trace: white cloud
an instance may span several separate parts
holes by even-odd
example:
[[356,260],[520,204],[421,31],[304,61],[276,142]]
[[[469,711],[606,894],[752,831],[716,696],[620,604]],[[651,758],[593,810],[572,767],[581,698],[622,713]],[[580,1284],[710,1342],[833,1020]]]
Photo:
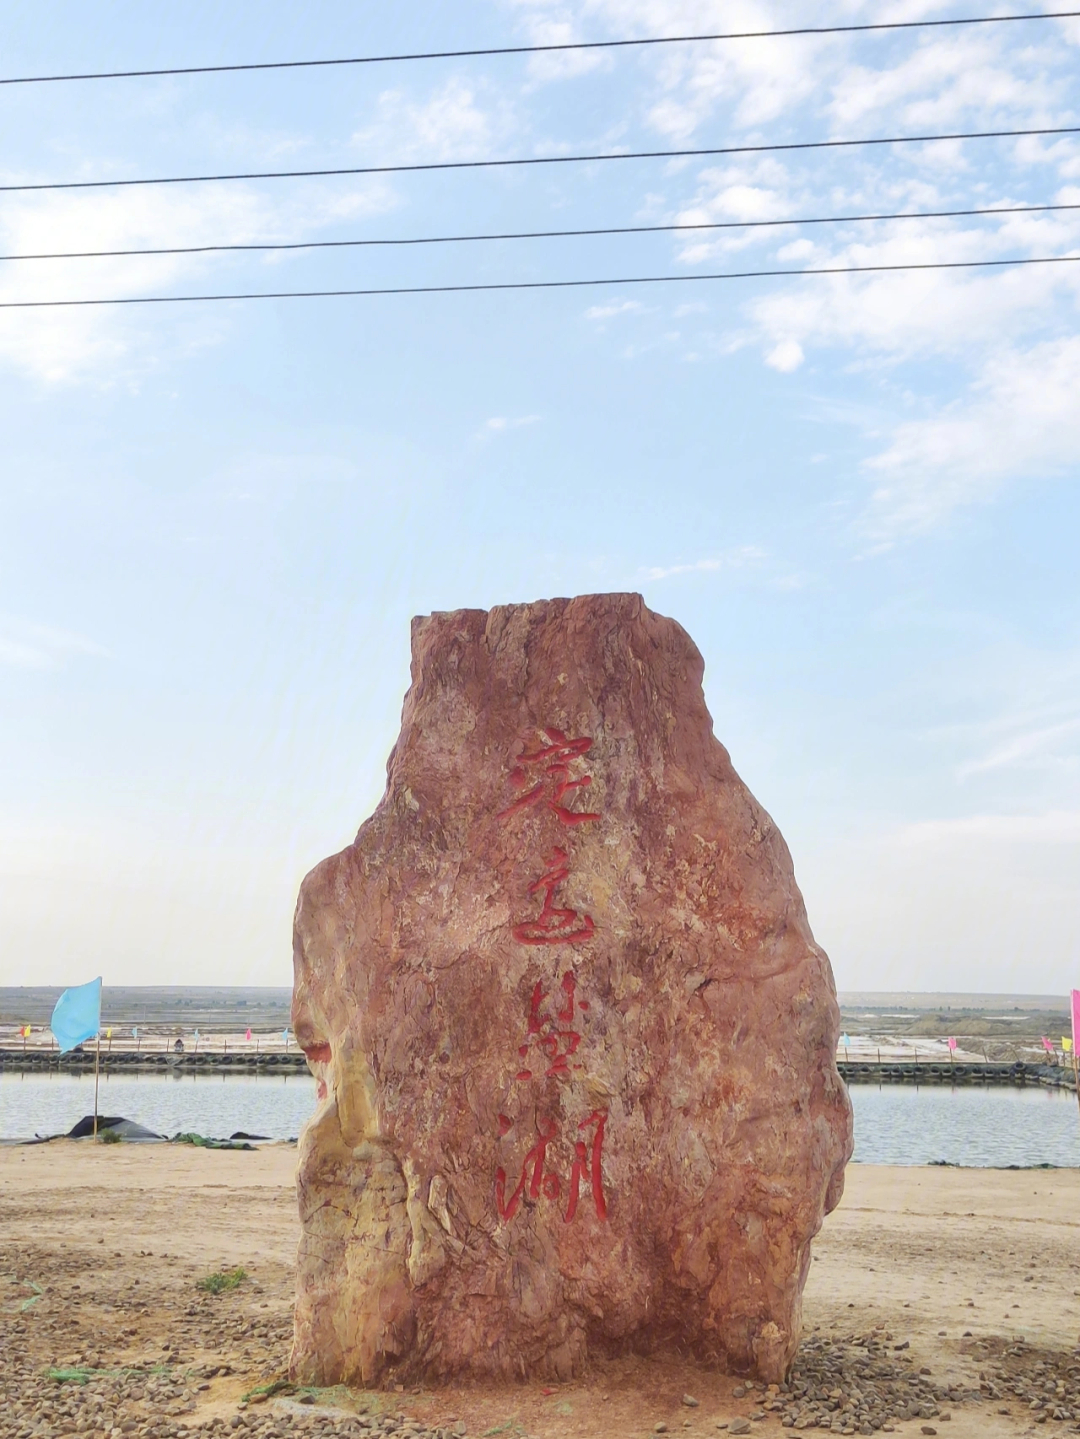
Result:
[[924,531],[943,521],[961,506],[992,500],[1008,479],[1051,475],[1076,464],[1080,449],[1080,334],[991,356],[966,396],[927,418],[905,422],[897,428],[888,447],[866,465],[875,485],[860,526],[873,539],[887,542],[904,534]]
[[815,244],[811,239],[801,238],[780,247],[776,253],[777,260],[785,264],[809,261],[815,252]]
[[[750,42],[708,44],[664,49],[658,60],[658,95],[647,114],[650,125],[673,144],[685,143],[721,108],[728,109],[736,127],[757,127],[769,123],[813,96],[826,71],[825,58],[833,47],[827,39],[804,37],[802,43]],[[682,6],[683,15],[673,13],[677,7],[665,7],[660,17],[658,6],[640,5],[633,8],[651,13],[652,33],[676,33],[690,29],[766,29],[785,24],[783,7],[751,3],[703,7],[712,14],[702,15],[702,7]]]
[[616,300],[606,304],[593,306],[586,310],[585,317],[590,320],[599,321],[607,320],[622,314],[640,312],[645,308],[640,302],[631,300]]
[[[590,38],[582,28],[580,16],[573,16],[563,9],[553,13],[544,0],[539,5],[533,0],[508,0],[521,16],[525,40],[532,45],[555,45],[573,43]],[[534,82],[540,84],[577,77],[599,69],[611,69],[612,57],[604,51],[584,51],[578,50],[535,55],[528,60],[528,72]]]
[[499,416],[488,418],[481,429],[481,436],[489,436],[532,425],[539,422],[541,416],[533,414],[524,416],[510,417]]
[[[1049,67],[1038,64],[1048,36],[1022,46],[1026,52],[1019,64],[1016,49],[991,30],[948,31],[921,40],[907,56],[893,66],[876,68],[849,63],[835,80],[828,110],[841,133],[858,133],[881,116],[920,131],[953,128],[958,120],[976,115],[999,118],[1004,115],[1050,124],[1067,98],[1066,75],[1054,76]],[[1032,85],[1028,77],[1033,67],[1039,68],[1041,84]]]
[[788,339],[778,343],[766,356],[766,363],[771,367],[782,373],[790,373],[800,367],[804,359],[804,353],[800,344],[796,340]]
[[[1061,319],[1080,302],[1080,267],[1079,263],[995,272],[932,271],[815,277],[812,281],[793,281],[749,302],[748,311],[766,343],[796,337],[805,348],[835,346],[896,361],[933,355],[964,359],[1003,348],[1003,343],[1043,329],[1052,318]],[[1002,224],[990,230],[951,230],[942,222],[921,222],[863,231],[860,238],[818,249],[814,266],[900,265],[1064,252],[1080,241],[1080,215],[1057,219],[1038,234],[1019,235],[1013,226]]]
[[[897,416],[889,431],[872,433],[875,451],[864,467],[872,488],[857,529],[877,545],[928,531],[964,507],[990,501],[1015,480],[1057,475],[1075,464],[1080,451],[1080,326],[1080,263],[992,272],[934,271],[817,277],[751,300],[746,309],[757,328],[767,365],[790,370],[813,348],[840,350],[869,367],[890,367],[935,357],[955,365],[951,397],[946,385],[942,399],[909,397],[914,416]],[[809,261],[814,265],[875,265],[1080,252],[1080,215],[1017,216],[984,229],[924,221],[868,228],[859,238],[820,246]]]
[[[1080,264],[1020,270],[898,272],[789,281],[747,296],[738,345],[687,335],[687,352],[720,354],[755,342],[766,365],[788,374],[816,350],[826,349],[886,383],[891,419],[865,432],[874,452],[865,472],[873,490],[858,529],[880,544],[930,529],[966,505],[986,502],[1018,478],[1061,472],[1079,456],[1074,342],[1080,331]],[[1080,24],[1068,22],[916,32],[870,43],[863,37],[841,36],[703,44],[619,52],[615,64],[638,77],[623,130],[642,125],[673,144],[706,139],[706,123],[753,141],[785,140],[795,133],[828,137],[1068,124],[1075,111],[1074,80]],[[670,215],[683,224],[1016,204],[1068,191],[1080,175],[1080,144],[1074,136],[996,142],[947,142],[838,152],[812,163],[766,155],[671,169],[644,202],[650,216]],[[736,229],[679,236],[673,242],[677,264],[721,266],[743,251],[768,246],[780,264],[865,267],[1080,254],[1080,214],[1058,213],[996,219],[912,220],[807,228]],[[508,0],[531,34],[598,37],[783,28],[793,22],[790,8],[776,0]],[[884,12],[869,0],[843,0],[835,20],[938,18],[950,10],[943,0],[899,0]],[[906,379],[905,412],[896,411],[897,367],[925,361],[948,361],[952,373]],[[590,317],[612,319],[617,308],[597,305]]]
[[489,91],[484,105],[479,98],[480,86],[453,75],[427,97],[419,100],[401,89],[386,90],[377,97],[375,118],[352,135],[352,144],[381,163],[400,163],[491,158],[496,141],[505,148],[517,126],[508,100]]
[[655,582],[679,575],[704,572],[715,572],[725,569],[742,567],[760,562],[767,557],[767,551],[755,546],[745,545],[731,550],[719,556],[665,566],[644,567],[638,572],[642,582]]
[[[1000,33],[1012,27],[916,34],[905,47],[874,42],[882,61],[868,61],[866,39],[841,35],[659,47],[647,55],[630,51],[626,58],[646,73],[653,93],[643,102],[647,124],[672,142],[685,142],[719,113],[737,127],[760,127],[812,105],[835,133],[850,133],[883,116],[929,129],[969,115],[1037,116],[1067,104],[1069,77],[1062,39],[1075,38],[1075,28],[1043,26],[1026,28],[1022,37]],[[786,28],[793,23],[791,7],[768,0],[536,0],[513,0],[529,39],[673,34]],[[841,21],[925,18],[948,10],[942,3],[903,3],[891,6],[888,16],[868,0],[851,0],[832,16]],[[829,23],[825,16],[805,17],[809,23]],[[561,79],[566,69],[551,71]]]
[[59,668],[70,656],[108,657],[108,651],[96,643],[76,633],[7,616],[0,616],[0,664],[20,668],[44,670]]
[[[0,244],[4,254],[37,254],[69,251],[118,250],[306,240],[337,223],[387,211],[397,202],[389,186],[378,180],[349,186],[346,191],[309,191],[286,203],[242,185],[200,187],[195,190],[126,190],[23,197],[10,200],[0,217]],[[43,383],[80,382],[101,386],[132,380],[156,365],[163,354],[189,354],[227,335],[231,317],[220,307],[154,307],[150,313],[126,307],[103,307],[0,311],[0,362]],[[188,254],[5,263],[0,269],[0,302],[169,294],[195,284],[212,289],[269,288],[261,272],[282,257]]]

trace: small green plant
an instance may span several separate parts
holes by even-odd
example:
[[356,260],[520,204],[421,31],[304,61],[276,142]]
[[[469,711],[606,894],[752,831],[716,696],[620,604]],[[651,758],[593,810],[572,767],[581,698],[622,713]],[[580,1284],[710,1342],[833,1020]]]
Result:
[[[41,1286],[30,1280],[15,1281],[21,1288],[33,1291],[31,1295],[21,1300],[17,1305],[14,1311],[2,1311],[7,1312],[25,1313],[35,1305],[44,1292]],[[2,1276],[13,1280],[16,1276]]]
[[243,1401],[248,1402],[254,1398],[259,1399],[268,1399],[280,1394],[288,1395],[300,1392],[298,1386],[286,1379],[279,1378],[265,1384],[259,1385],[242,1395]]
[[47,1377],[59,1383],[66,1383],[70,1382],[84,1385],[99,1372],[89,1368],[78,1366],[76,1367],[51,1367],[46,1369],[45,1373]]
[[120,1144],[122,1141],[122,1136],[115,1130],[110,1128],[103,1131],[99,1134],[99,1142],[106,1144]]
[[75,1383],[83,1385],[96,1378],[158,1377],[171,1375],[173,1371],[170,1367],[161,1365],[109,1368],[96,1368],[83,1365],[46,1367],[43,1371],[44,1377],[52,1379],[58,1383]]
[[242,1267],[238,1266],[228,1270],[215,1272],[196,1281],[196,1287],[201,1291],[212,1294],[219,1294],[237,1288],[248,1275]]

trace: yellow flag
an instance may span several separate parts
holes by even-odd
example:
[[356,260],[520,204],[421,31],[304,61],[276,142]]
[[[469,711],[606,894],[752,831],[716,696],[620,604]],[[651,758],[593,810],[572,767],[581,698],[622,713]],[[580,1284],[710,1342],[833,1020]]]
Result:
[[1073,1047],[1073,1043],[1071,1038],[1063,1035],[1061,1042],[1063,1051],[1067,1053],[1071,1052]]
[[111,1032],[111,1027],[106,1029],[106,1036],[107,1040],[111,1040],[112,1030]]

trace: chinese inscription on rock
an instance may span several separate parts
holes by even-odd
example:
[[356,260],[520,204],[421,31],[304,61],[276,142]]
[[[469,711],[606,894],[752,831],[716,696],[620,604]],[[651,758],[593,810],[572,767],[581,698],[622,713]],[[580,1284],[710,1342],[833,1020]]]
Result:
[[[582,1194],[591,1195],[597,1219],[607,1219],[607,1203],[603,1188],[602,1159],[607,1113],[596,1108],[578,1122],[571,1135],[561,1136],[556,1118],[538,1113],[535,1141],[524,1157],[516,1187],[509,1193],[506,1169],[500,1164],[494,1182],[499,1219],[510,1222],[523,1202],[545,1199],[559,1204],[567,1224],[575,1218]],[[526,742],[511,773],[509,782],[518,795],[497,817],[505,822],[527,809],[550,813],[560,826],[571,828],[601,819],[600,813],[574,808],[576,797],[593,783],[591,774],[573,774],[574,763],[583,760],[594,743],[590,737],[571,738],[556,728],[544,728],[542,742],[531,748]],[[583,1036],[579,1026],[590,1011],[589,1001],[578,998],[576,974],[567,968],[553,993],[545,990],[545,980],[536,981],[530,999],[525,1032],[518,1049],[518,1066],[513,1082],[518,1086],[545,1080],[568,1083],[585,1065],[576,1058]],[[555,844],[542,860],[545,870],[526,887],[529,897],[540,900],[539,912],[512,925],[513,940],[528,946],[579,945],[590,939],[597,929],[591,916],[556,902],[556,892],[571,874],[569,852],[562,844]],[[550,1166],[548,1149],[562,1137],[573,1150],[567,1181]],[[500,1138],[513,1138],[514,1120],[505,1113],[499,1115]]]

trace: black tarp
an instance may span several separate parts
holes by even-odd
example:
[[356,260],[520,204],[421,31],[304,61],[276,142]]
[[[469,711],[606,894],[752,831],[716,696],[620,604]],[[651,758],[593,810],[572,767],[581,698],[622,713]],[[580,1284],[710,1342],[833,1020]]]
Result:
[[[125,1140],[162,1140],[164,1137],[124,1117],[98,1116],[97,1129],[99,1136],[108,1130]],[[94,1130],[94,1116],[86,1116],[77,1122],[65,1137],[74,1139],[92,1137]]]

